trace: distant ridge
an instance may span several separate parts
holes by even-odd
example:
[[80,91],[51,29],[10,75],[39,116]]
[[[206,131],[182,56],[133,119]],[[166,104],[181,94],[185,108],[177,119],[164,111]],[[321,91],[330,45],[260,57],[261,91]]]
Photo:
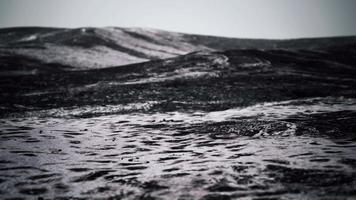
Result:
[[351,46],[356,44],[356,37],[309,38],[305,39],[272,40],[258,39],[243,39],[187,34],[171,32],[153,29],[135,28],[120,28],[116,27],[96,28],[87,27],[70,29],[66,28],[34,27],[17,27],[13,28],[6,28],[0,29],[0,65],[1,69],[13,68],[12,64],[16,64],[18,68],[24,68],[28,69],[40,65],[45,68],[46,65],[50,66],[47,70],[58,69],[65,69],[78,70],[119,66],[153,60],[169,58],[198,51],[217,51],[239,49],[284,49],[297,50],[299,49],[320,51],[328,48],[340,46]]

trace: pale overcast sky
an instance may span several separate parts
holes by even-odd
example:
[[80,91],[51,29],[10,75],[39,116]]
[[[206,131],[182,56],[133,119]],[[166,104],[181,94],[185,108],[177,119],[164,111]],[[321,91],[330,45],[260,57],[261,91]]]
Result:
[[148,27],[188,33],[249,38],[289,38],[356,35],[356,0],[0,0],[0,27],[29,26],[74,27],[86,27],[90,26],[99,27],[111,26],[128,27]]

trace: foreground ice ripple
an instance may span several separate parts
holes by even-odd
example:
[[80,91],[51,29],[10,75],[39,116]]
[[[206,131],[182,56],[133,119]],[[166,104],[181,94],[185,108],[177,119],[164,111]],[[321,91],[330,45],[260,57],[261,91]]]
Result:
[[[231,199],[236,198],[247,199],[272,198],[319,199],[319,194],[327,192],[330,199],[348,197],[356,195],[356,137],[346,132],[356,130],[343,127],[356,122],[356,103],[355,99],[333,98],[315,98],[262,104],[249,107],[209,113],[154,113],[150,114],[134,113],[124,115],[106,115],[99,117],[79,118],[75,114],[71,117],[37,117],[5,119],[1,120],[0,193],[9,197],[21,197],[26,198],[30,196],[68,198],[105,198],[149,199],[153,198],[172,199]],[[328,120],[336,123],[327,128]]]

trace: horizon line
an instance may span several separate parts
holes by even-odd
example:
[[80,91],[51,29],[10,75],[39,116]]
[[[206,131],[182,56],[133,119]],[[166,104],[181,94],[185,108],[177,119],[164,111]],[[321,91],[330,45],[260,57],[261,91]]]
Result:
[[182,34],[189,35],[203,36],[212,37],[216,37],[233,39],[250,40],[272,40],[276,41],[289,40],[295,40],[314,39],[318,39],[339,38],[345,38],[356,37],[356,35],[328,35],[322,36],[290,37],[281,38],[269,37],[264,38],[256,37],[237,37],[222,35],[206,34],[194,33],[190,33],[172,30],[163,29],[150,27],[130,26],[76,26],[71,27],[51,26],[42,26],[34,25],[29,26],[25,25],[26,26],[7,26],[1,27],[0,25],[0,30],[9,29],[33,28],[38,28],[59,29],[72,29],[93,28],[113,28],[132,29],[136,29],[153,30],[166,32]]

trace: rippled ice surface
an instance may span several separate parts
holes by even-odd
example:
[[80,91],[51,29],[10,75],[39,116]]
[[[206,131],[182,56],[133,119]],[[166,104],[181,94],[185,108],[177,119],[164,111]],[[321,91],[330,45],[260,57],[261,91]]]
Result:
[[[6,119],[0,120],[0,149],[0,194],[4,197],[84,198],[165,199],[279,199],[333,199],[356,198],[356,141],[355,137],[356,107],[356,99],[330,98],[315,98],[309,99],[259,104],[254,106],[213,112],[169,113],[148,113],[132,112],[128,114],[110,114],[110,110],[100,107],[83,108],[83,113],[98,112],[103,116],[82,118],[80,109],[66,110],[49,110],[29,114],[30,117]],[[149,102],[145,104],[131,106],[149,106],[158,102]],[[124,106],[119,109],[129,109]]]

